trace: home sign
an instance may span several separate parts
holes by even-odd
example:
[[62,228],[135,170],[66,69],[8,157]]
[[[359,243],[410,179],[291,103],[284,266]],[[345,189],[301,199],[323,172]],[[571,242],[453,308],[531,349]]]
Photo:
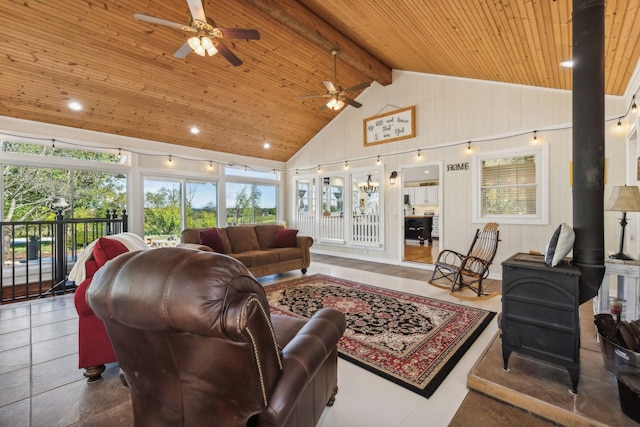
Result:
[[470,163],[467,162],[463,163],[459,163],[447,164],[446,167],[446,171],[458,171],[469,170],[469,164]]

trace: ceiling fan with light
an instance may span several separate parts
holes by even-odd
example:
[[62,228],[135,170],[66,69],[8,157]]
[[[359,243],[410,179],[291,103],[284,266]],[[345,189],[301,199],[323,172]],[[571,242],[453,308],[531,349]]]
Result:
[[327,90],[327,94],[306,95],[298,96],[302,99],[309,98],[316,98],[320,97],[327,98],[332,98],[320,108],[321,110],[328,108],[334,110],[339,110],[346,104],[350,105],[356,108],[359,108],[363,105],[345,95],[364,89],[370,86],[370,83],[362,83],[352,87],[343,90],[337,83],[337,60],[336,58],[339,52],[337,49],[332,49],[331,53],[334,59],[334,82],[326,81],[326,80],[322,82]]
[[233,65],[238,66],[242,64],[241,60],[223,44],[218,40],[223,38],[232,39],[260,40],[260,33],[255,29],[227,28],[218,28],[213,20],[205,15],[203,4],[201,0],[186,0],[192,16],[188,25],[184,25],[162,19],[140,14],[133,14],[136,19],[154,24],[162,25],[193,33],[193,35],[172,55],[177,58],[184,58],[192,51],[201,56],[214,56],[217,52]]

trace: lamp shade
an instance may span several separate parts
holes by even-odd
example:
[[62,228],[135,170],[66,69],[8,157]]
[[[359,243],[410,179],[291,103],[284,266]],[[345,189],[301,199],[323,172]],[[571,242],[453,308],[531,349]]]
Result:
[[640,212],[640,192],[637,186],[615,186],[611,194],[605,203],[604,210],[608,211],[631,212]]
[[188,41],[189,46],[194,50],[200,46],[201,44],[200,38],[196,36],[189,38]]
[[213,47],[213,44],[210,38],[205,36],[203,37],[202,37],[200,41],[202,46],[205,50],[207,50]]

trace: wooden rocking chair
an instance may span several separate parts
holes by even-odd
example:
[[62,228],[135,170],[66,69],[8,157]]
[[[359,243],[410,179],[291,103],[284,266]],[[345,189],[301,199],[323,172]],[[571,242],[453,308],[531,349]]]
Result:
[[494,223],[487,223],[482,230],[478,229],[475,234],[473,241],[466,255],[450,250],[444,250],[439,254],[430,282],[432,283],[436,280],[442,278],[448,280],[451,284],[451,291],[461,290],[465,287],[472,289],[479,296],[485,295],[482,286],[482,281],[489,275],[489,268],[495,256],[499,240],[498,224]]

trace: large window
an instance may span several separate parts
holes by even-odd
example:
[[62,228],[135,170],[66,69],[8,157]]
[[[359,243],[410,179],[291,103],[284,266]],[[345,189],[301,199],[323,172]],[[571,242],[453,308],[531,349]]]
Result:
[[[27,261],[38,261],[48,266],[37,274],[51,273],[51,257],[54,252],[53,246],[54,228],[39,221],[54,221],[56,213],[51,206],[62,198],[68,206],[61,209],[65,219],[104,218],[111,217],[115,213],[119,218],[127,207],[127,176],[125,171],[117,172],[112,170],[125,169],[120,165],[114,167],[117,157],[109,153],[57,148],[35,144],[1,141],[0,149],[3,153],[2,176],[2,201],[1,208],[3,225],[2,230],[2,264],[29,274]],[[72,233],[67,227],[68,238],[66,250],[75,250],[81,247],[86,239],[92,239],[103,234],[105,224],[74,225]],[[31,272],[35,271],[35,267],[31,265]]]
[[126,207],[126,175],[105,172],[74,169],[66,169],[8,165],[3,165],[3,221],[23,221],[54,220],[54,214],[50,206],[53,200],[58,197],[63,197],[71,208],[64,215],[68,218],[105,218],[107,210],[111,211],[115,210],[120,214]]
[[[116,210],[120,213],[126,206],[126,176],[122,173],[107,172],[108,164],[118,163],[118,156],[111,153],[64,148],[27,142],[3,140],[0,143],[0,152],[9,153],[2,168],[3,203],[2,210],[3,221],[25,221],[52,220],[54,216],[50,207],[53,200],[58,197],[64,197],[70,208],[64,215],[68,218],[86,218],[105,217],[107,210]],[[43,162],[49,164],[57,162],[46,160],[54,157],[58,158],[75,159],[64,163],[75,166],[57,167],[42,166]]]
[[546,223],[548,215],[547,190],[547,145],[543,146],[497,153],[487,153],[476,156],[474,163],[476,170],[475,180],[476,196],[474,203],[474,220],[478,222],[495,221],[510,223]]
[[144,179],[144,233],[145,237],[148,241],[159,240],[178,240],[181,230],[182,185],[180,180],[148,179]]
[[191,181],[183,179],[161,178],[144,178],[144,230],[145,238],[155,246],[160,246],[177,244],[183,228],[199,228],[214,227],[218,224],[217,215],[217,187],[216,183]]
[[277,214],[277,185],[267,185],[243,183],[228,182],[226,186],[226,196],[227,224],[231,226],[235,225],[265,223],[272,223],[276,222]]
[[276,223],[278,216],[278,173],[252,170],[244,167],[230,165],[224,168],[227,181],[225,188],[226,194],[226,210],[227,216],[226,221],[229,226],[248,224],[269,223]]
[[186,228],[198,228],[213,227],[218,224],[217,217],[217,185],[207,182],[186,182]]

